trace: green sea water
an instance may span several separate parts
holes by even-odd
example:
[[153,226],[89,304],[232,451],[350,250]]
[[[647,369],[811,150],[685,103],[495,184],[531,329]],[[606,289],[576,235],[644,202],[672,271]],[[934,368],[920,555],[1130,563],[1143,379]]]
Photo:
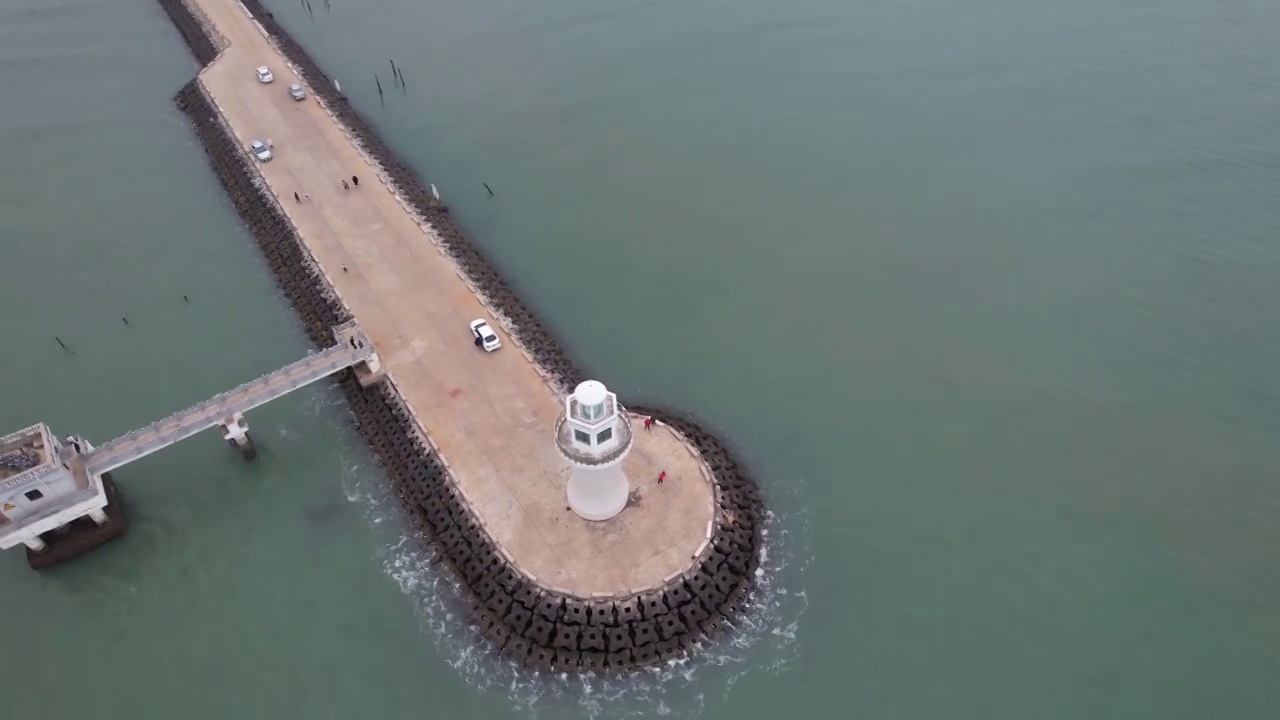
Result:
[[[757,605],[736,633],[693,660],[621,680],[534,677],[488,655],[458,617],[449,576],[428,565],[336,392],[315,386],[249,414],[263,455],[247,465],[210,432],[117,472],[133,526],[128,536],[75,563],[37,575],[17,550],[0,555],[0,718],[617,718],[1273,718],[1280,715],[1280,408],[1280,270],[1279,9],[1262,0],[1082,0],[515,1],[313,0],[267,4],[407,158],[435,184],[471,234],[585,366],[626,398],[688,410],[724,437],[760,481],[773,511]],[[0,0],[0,301],[5,309],[0,357],[0,431],[42,421],[100,442],[294,360],[309,350],[299,324],[217,184],[170,97],[197,69],[164,15],[152,0]],[[377,97],[394,59],[408,88]]]

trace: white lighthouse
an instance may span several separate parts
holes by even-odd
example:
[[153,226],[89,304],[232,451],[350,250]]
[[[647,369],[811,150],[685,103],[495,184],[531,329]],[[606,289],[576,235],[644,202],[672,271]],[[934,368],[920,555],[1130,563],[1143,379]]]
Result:
[[621,513],[628,501],[629,486],[621,464],[631,448],[633,439],[629,417],[617,401],[616,396],[598,381],[588,380],[578,385],[565,402],[565,407],[556,424],[556,442],[561,455],[573,467],[567,490],[569,506],[580,517],[593,521],[607,520]]

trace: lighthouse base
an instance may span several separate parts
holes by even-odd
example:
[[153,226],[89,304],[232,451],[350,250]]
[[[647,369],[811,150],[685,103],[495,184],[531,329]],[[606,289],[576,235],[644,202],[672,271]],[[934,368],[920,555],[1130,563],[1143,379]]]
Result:
[[569,506],[579,516],[590,521],[602,521],[610,519],[621,513],[626,506],[629,494],[629,485],[620,463],[607,468],[598,470],[574,469],[569,481],[567,491]]

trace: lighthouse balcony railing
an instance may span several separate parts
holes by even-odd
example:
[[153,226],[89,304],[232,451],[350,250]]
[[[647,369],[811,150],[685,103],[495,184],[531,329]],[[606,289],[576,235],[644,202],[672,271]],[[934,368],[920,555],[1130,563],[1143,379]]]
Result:
[[614,428],[614,435],[617,441],[611,448],[602,454],[581,449],[575,442],[573,436],[574,429],[568,422],[568,416],[562,412],[558,419],[555,430],[558,449],[567,460],[587,467],[605,466],[617,461],[630,447],[632,440],[632,427],[630,415],[619,405],[618,410],[618,423]]

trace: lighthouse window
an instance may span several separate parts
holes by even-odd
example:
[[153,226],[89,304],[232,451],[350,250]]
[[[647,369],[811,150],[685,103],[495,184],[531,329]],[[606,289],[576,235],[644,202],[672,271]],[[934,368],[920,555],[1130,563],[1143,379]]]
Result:
[[29,501],[36,502],[44,497],[43,493],[38,489],[34,489],[28,491],[23,494]]
[[603,403],[598,404],[582,406],[582,413],[585,420],[592,421],[599,419],[603,414]]
[[576,440],[581,443],[589,445],[591,444],[591,438],[589,434],[581,430],[574,430],[574,435]]
[[609,440],[612,436],[612,428],[607,428],[597,434],[596,439],[597,444],[601,444]]

